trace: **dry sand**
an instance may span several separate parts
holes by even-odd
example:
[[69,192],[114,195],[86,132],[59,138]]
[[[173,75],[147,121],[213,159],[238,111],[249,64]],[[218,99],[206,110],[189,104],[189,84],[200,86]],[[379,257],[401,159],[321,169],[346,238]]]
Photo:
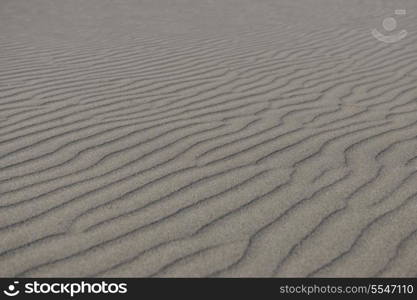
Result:
[[[210,276],[233,277],[238,276],[320,277],[417,276],[417,1],[360,0],[241,0],[113,1],[1,0],[0,5],[0,276]],[[379,41],[370,34],[373,28],[381,30],[383,18],[393,15],[394,9],[407,9],[407,16],[395,16],[399,29],[408,30],[408,37],[390,45]]]

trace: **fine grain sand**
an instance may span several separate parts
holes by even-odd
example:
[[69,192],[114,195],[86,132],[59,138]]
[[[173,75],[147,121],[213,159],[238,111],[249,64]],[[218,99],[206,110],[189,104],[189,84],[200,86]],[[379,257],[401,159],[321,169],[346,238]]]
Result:
[[[359,0],[149,0],[145,1],[121,0],[1,0],[0,5],[0,276],[51,276],[158,277],[209,276],[232,277],[270,276],[287,277],[392,276],[411,277],[417,274],[417,1]],[[382,32],[382,19],[393,15],[394,9],[407,9],[407,16],[395,16],[399,26],[392,34],[403,29],[409,31],[406,38],[394,44],[381,43],[370,34],[373,27]]]

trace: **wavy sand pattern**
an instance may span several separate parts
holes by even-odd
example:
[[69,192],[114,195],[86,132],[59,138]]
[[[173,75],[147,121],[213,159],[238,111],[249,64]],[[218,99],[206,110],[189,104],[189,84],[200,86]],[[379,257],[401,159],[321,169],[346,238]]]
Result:
[[[294,276],[417,276],[417,62],[416,1],[365,1],[332,0],[192,1],[110,1],[2,0],[0,8],[0,276]],[[372,28],[381,28],[382,19],[395,9],[407,9],[407,15],[397,17],[398,25],[409,33],[405,40],[386,45],[371,36]]]

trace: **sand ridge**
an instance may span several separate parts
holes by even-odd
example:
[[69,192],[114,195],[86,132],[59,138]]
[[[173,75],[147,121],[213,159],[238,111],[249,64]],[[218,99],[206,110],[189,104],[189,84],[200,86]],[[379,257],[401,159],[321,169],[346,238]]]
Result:
[[[0,276],[209,277],[289,277],[347,277],[389,276],[412,277],[417,275],[417,97],[417,36],[415,19],[417,6],[413,1],[352,1],[308,0],[252,1],[163,1],[55,1],[49,0],[15,1],[5,0],[0,8]],[[394,44],[381,43],[371,35],[372,27],[380,30],[382,19],[398,8],[407,9],[407,16],[398,17],[398,24],[409,32],[406,38]]]

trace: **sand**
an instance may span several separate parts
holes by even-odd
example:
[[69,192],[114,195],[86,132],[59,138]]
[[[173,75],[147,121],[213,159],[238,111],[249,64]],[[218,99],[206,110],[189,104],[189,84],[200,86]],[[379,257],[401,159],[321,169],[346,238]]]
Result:
[[[0,276],[87,277],[273,277],[412,277],[417,275],[417,6],[416,1],[280,0],[218,0],[79,1],[71,0],[1,0],[0,5]],[[383,43],[372,36],[372,28],[389,36],[406,29],[409,35],[394,43]],[[382,19],[393,15],[399,24],[392,33],[383,32]],[[407,15],[394,15],[394,9],[407,9]]]

